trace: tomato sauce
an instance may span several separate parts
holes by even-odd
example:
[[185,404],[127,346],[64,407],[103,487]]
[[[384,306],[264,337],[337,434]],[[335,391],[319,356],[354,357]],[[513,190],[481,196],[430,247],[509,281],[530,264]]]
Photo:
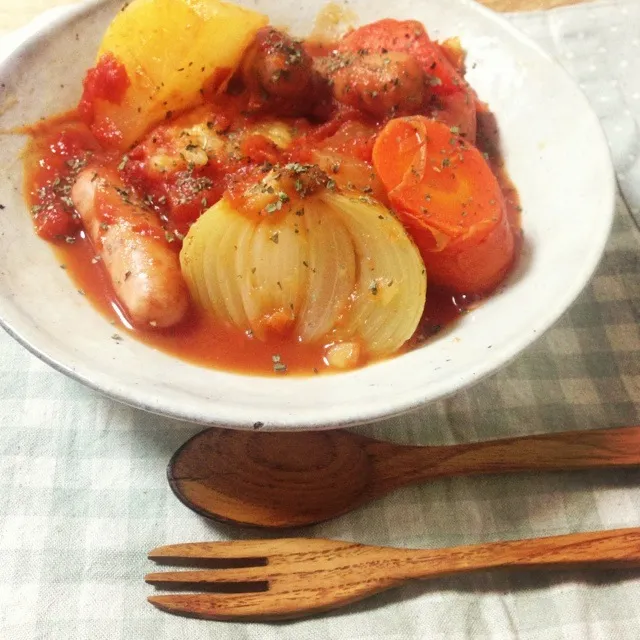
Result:
[[[69,196],[76,175],[87,164],[115,168],[163,221],[169,243],[178,251],[191,223],[227,191],[232,195],[260,168],[278,162],[317,162],[341,188],[371,194],[386,204],[386,195],[371,169],[371,149],[382,123],[355,109],[339,104],[331,104],[330,117],[283,117],[296,137],[286,152],[281,150],[266,135],[250,133],[251,128],[269,120],[268,115],[256,116],[245,112],[242,101],[230,92],[215,105],[200,107],[191,123],[189,114],[172,114],[143,143],[124,155],[106,150],[88,124],[94,99],[121,100],[129,80],[116,61],[104,57],[85,81],[83,98],[77,111],[44,121],[25,130],[32,137],[25,154],[25,197],[30,207],[36,233],[52,244],[60,262],[79,292],[114,324],[113,340],[117,343],[126,338],[134,338],[167,353],[199,365],[231,371],[264,375],[299,374],[310,375],[331,371],[325,359],[326,344],[309,345],[273,335],[266,343],[220,322],[192,306],[187,318],[175,327],[163,330],[141,330],[132,325],[116,296],[108,276],[85,233]],[[149,169],[149,159],[170,144],[170,128],[178,121],[188,124],[199,123],[223,136],[249,130],[249,135],[239,137],[237,153],[200,165],[189,159],[184,170],[173,171],[169,177]],[[405,345],[404,350],[419,347],[450,326],[480,300],[428,284],[426,310],[413,338]],[[487,109],[479,109],[477,146],[484,151],[504,194],[508,215],[516,240],[520,242],[520,209],[517,192],[509,179],[500,156],[495,122]],[[453,84],[446,83],[439,91],[451,92]],[[442,65],[446,52],[437,54],[437,64]]]
[[78,112],[83,121],[89,124],[93,122],[96,100],[104,100],[116,104],[120,104],[124,98],[127,90],[131,83],[124,65],[117,60],[113,54],[107,53],[101,57],[96,66],[88,71],[83,84],[83,93],[78,108]]

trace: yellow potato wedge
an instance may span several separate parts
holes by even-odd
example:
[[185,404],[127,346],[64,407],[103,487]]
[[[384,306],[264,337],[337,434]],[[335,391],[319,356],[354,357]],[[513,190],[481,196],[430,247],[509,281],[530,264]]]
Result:
[[215,77],[224,78],[237,67],[244,51],[259,29],[268,22],[267,17],[254,11],[216,0],[135,0],[116,16],[106,32],[99,51],[98,60],[106,53],[112,53],[125,67],[131,84],[120,104],[114,104],[106,100],[98,100],[95,106],[94,126],[98,130],[115,129],[122,134],[114,139],[114,145],[125,150],[153,125],[171,113],[199,104],[202,100],[201,89]]

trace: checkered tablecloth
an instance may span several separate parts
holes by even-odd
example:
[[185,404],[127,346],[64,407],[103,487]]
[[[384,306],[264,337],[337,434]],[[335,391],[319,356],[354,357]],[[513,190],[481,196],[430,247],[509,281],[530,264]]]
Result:
[[[198,640],[206,638],[307,640],[416,639],[637,640],[640,636],[640,571],[509,573],[491,572],[409,585],[330,615],[280,625],[214,623],[179,618],[160,613],[144,601],[151,592],[141,578],[151,567],[145,552],[160,544],[192,540],[238,538],[250,534],[203,521],[173,498],[165,479],[165,465],[176,448],[200,428],[151,415],[117,404],[51,370],[3,334],[0,340],[0,640]],[[630,212],[640,220],[640,76],[635,68],[640,60],[640,2],[619,0],[534,14],[511,16],[511,20],[555,55],[581,84],[601,118],[610,141],[621,189],[612,236],[594,281],[554,328],[500,373],[469,390],[417,413],[361,429],[366,433],[403,442],[441,444],[551,431],[628,425],[640,422],[640,237]],[[640,525],[640,470],[447,479],[405,490],[330,523],[304,533],[388,545],[427,547]]]

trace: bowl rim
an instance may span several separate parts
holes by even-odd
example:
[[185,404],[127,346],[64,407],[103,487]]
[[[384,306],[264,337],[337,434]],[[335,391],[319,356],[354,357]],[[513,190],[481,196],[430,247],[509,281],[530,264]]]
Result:
[[[482,14],[560,71],[584,101],[585,108],[591,112],[595,120],[593,133],[606,156],[607,173],[601,177],[601,187],[605,199],[610,203],[607,209],[608,215],[597,242],[592,245],[590,254],[583,260],[581,269],[570,287],[547,308],[546,314],[537,317],[534,330],[522,334],[486,359],[456,378],[451,376],[446,384],[437,384],[421,392],[416,391],[367,405],[359,404],[346,410],[343,405],[337,413],[328,406],[309,413],[303,418],[282,411],[280,417],[260,423],[249,417],[251,411],[236,410],[223,417],[195,408],[176,408],[175,403],[135,388],[104,379],[99,368],[72,355],[62,360],[34,343],[5,317],[6,298],[0,297],[0,324],[11,337],[42,361],[61,373],[106,396],[133,407],[181,421],[239,429],[261,428],[272,430],[332,429],[369,423],[409,412],[468,388],[504,367],[552,326],[571,305],[589,282],[601,259],[610,234],[615,212],[616,182],[610,151],[601,123],[594,113],[584,93],[567,71],[535,42],[495,12],[470,0],[459,0],[460,4]],[[27,25],[9,34],[10,41],[14,42],[4,54],[0,54],[0,69],[65,24],[90,13],[111,0],[89,0],[85,2],[53,8],[38,16]],[[220,372],[230,375],[239,375],[224,371]]]

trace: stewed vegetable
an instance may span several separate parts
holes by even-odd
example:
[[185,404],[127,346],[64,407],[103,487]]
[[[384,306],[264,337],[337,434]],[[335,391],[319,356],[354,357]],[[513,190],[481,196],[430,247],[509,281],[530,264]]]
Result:
[[134,0],[114,17],[100,47],[95,66],[87,72],[78,109],[34,126],[25,158],[27,193],[37,233],[57,246],[64,266],[82,292],[117,326],[154,346],[206,366],[265,374],[307,374],[351,369],[418,347],[503,282],[518,253],[517,197],[495,153],[490,157],[475,142],[487,138],[476,112],[488,113],[464,78],[464,53],[458,41],[433,42],[420,22],[388,19],[365,25],[329,42],[299,39],[273,26],[258,12],[216,0]]

